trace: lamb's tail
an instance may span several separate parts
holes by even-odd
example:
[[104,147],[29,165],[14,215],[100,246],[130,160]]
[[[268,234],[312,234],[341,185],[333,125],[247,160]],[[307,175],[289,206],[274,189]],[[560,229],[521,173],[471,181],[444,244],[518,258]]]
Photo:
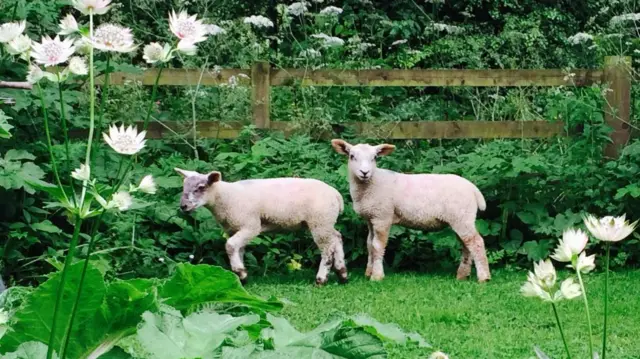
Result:
[[486,208],[486,202],[484,197],[480,190],[474,185],[473,187],[474,189],[474,193],[478,207],[478,208],[480,211],[484,211]]
[[339,206],[339,213],[342,214],[344,210],[344,201],[342,196],[338,190],[334,189]]

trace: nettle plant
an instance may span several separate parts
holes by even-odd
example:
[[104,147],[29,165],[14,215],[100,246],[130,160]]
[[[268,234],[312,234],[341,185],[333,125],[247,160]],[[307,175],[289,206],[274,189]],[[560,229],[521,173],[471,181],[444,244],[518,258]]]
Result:
[[[33,188],[47,192],[52,199],[46,207],[65,211],[73,226],[73,231],[56,292],[56,299],[53,311],[51,323],[40,323],[51,327],[48,341],[47,358],[51,358],[55,351],[64,359],[79,308],[84,305],[80,300],[83,295],[83,287],[94,243],[94,238],[102,216],[108,212],[121,212],[136,207],[132,194],[155,194],[156,186],[153,177],[149,175],[142,178],[137,185],[129,184],[128,188],[124,187],[131,169],[145,146],[145,137],[161,71],[157,76],[141,132],[131,125],[110,126],[108,133],[102,133],[104,141],[116,152],[122,156],[116,180],[112,183],[103,183],[91,175],[92,163],[95,153],[94,137],[99,136],[104,113],[102,101],[96,114],[96,81],[94,60],[98,52],[106,56],[107,65],[104,77],[103,96],[108,95],[109,75],[109,61],[112,53],[132,53],[138,49],[130,29],[117,24],[109,23],[96,24],[99,15],[105,15],[110,9],[112,0],[72,0],[73,7],[82,14],[80,22],[70,13],[60,21],[60,31],[55,37],[43,36],[40,42],[34,41],[23,33],[27,25],[25,21],[7,23],[0,26],[0,41],[8,54],[15,56],[16,61],[28,61],[29,71],[26,80],[34,86],[41,100],[43,121],[54,184],[31,178],[28,183]],[[170,31],[177,37],[173,44],[150,43],[144,47],[144,58],[147,63],[163,65],[175,56],[196,54],[198,43],[205,41],[209,32],[216,29],[206,25],[194,15],[190,17],[185,11],[178,14],[174,11],[169,14]],[[72,172],[70,166],[69,135],[64,106],[65,82],[86,76],[89,81],[89,123],[84,162]],[[66,179],[54,154],[48,112],[43,92],[44,81],[48,81],[58,86],[65,152],[64,167],[69,173]],[[73,262],[80,237],[88,238],[88,249],[77,288],[72,294],[75,298],[70,311],[62,310],[64,297],[70,295],[66,287],[68,274]],[[88,234],[81,236],[84,221],[94,218]]]
[[[583,231],[570,228],[565,231],[554,253],[551,257],[558,262],[565,263],[575,271],[578,283],[571,277],[564,280],[558,288],[557,283],[557,274],[552,262],[548,259],[534,263],[534,271],[529,273],[527,281],[521,288],[521,293],[528,297],[536,297],[551,304],[560,334],[566,353],[567,358],[571,359],[572,357],[558,313],[556,303],[566,300],[583,297],[588,330],[590,359],[600,358],[594,347],[590,310],[582,275],[591,272],[595,267],[595,255],[587,255],[585,249],[589,239],[588,235]],[[601,353],[601,358],[606,358],[607,346],[608,285],[609,279],[610,249],[612,243],[618,242],[628,237],[636,228],[638,221],[630,223],[625,219],[625,215],[618,217],[607,216],[599,219],[591,215],[584,217],[584,223],[593,237],[604,243],[606,252],[605,261],[605,287],[603,297],[604,304],[603,337]],[[536,354],[539,359],[545,359],[549,358],[542,350],[536,347]]]

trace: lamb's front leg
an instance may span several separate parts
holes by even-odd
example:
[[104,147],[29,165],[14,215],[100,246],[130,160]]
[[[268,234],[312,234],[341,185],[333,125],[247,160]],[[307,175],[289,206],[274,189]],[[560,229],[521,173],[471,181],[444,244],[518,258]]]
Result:
[[374,236],[372,242],[372,246],[373,258],[371,280],[375,281],[379,281],[384,278],[383,259],[388,239],[391,223],[380,221],[381,222],[372,221],[373,230]]
[[368,227],[367,246],[368,254],[368,258],[367,267],[365,272],[365,276],[369,278],[372,274],[373,266],[373,248],[372,244],[373,244],[374,233],[373,228],[370,222],[368,221],[367,223]]
[[244,247],[256,236],[260,233],[260,229],[252,228],[244,228],[241,229],[228,239],[225,246],[229,259],[232,271],[237,275],[243,283],[246,282],[247,272],[243,262]]

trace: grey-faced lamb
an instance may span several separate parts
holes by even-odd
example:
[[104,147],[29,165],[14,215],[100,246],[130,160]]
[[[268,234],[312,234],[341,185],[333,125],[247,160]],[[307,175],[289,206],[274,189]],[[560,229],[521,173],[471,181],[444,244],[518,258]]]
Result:
[[181,209],[186,212],[192,211],[201,206],[207,207],[229,236],[226,242],[226,248],[232,271],[238,275],[241,281],[246,282],[247,272],[243,262],[245,247],[252,239],[261,233],[275,230],[290,229],[306,226],[310,231],[314,240],[321,252],[321,260],[315,282],[320,286],[327,282],[328,274],[332,265],[342,283],[347,282],[347,271],[345,263],[341,234],[334,228],[338,217],[344,208],[343,198],[337,190],[321,181],[313,179],[291,178],[255,179],[232,182],[222,181],[220,172],[214,171],[206,174],[174,168],[183,178],[183,192],[180,203]]
[[462,258],[457,273],[457,279],[465,279],[470,276],[472,261],[475,263],[478,280],[482,282],[490,280],[490,273],[483,239],[474,226],[478,209],[485,210],[486,206],[485,199],[477,187],[465,178],[450,174],[404,174],[377,167],[376,160],[379,156],[386,156],[393,152],[395,146],[388,144],[382,144],[375,146],[364,144],[352,145],[340,139],[335,139],[330,142],[337,153],[348,156],[348,177],[354,210],[367,221],[369,230],[367,245],[369,254],[366,275],[373,280],[380,280],[384,279],[383,258],[391,226],[395,224],[417,229],[437,229],[448,223],[456,233],[462,243]]

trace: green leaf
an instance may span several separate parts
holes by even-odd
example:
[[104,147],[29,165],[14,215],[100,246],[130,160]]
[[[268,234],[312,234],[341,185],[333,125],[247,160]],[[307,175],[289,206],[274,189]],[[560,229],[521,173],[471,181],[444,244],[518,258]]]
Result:
[[254,309],[265,311],[276,311],[282,308],[283,304],[275,299],[265,300],[249,294],[241,285],[239,280],[235,274],[218,266],[201,265],[194,265],[187,263],[179,263],[170,279],[160,288],[160,296],[164,301],[164,303],[182,311],[188,310],[203,303],[217,302],[224,303],[236,303],[243,304]]
[[405,345],[410,344],[408,343],[416,344],[420,347],[431,347],[418,333],[405,333],[396,323],[390,323],[384,324],[364,314],[360,314],[349,318],[355,327],[360,327],[366,329],[364,330],[384,341],[393,342],[394,344]]
[[20,150],[12,149],[5,154],[4,159],[7,161],[28,160],[35,160],[36,157],[32,154],[24,150]]
[[11,125],[6,121],[10,119],[10,117],[6,116],[4,112],[0,109],[0,138],[7,139],[11,138],[12,136],[9,131],[13,128],[15,127]]
[[53,233],[57,234],[62,232],[62,230],[56,226],[50,221],[48,220],[44,220],[44,221],[37,223],[31,224],[31,228],[34,230],[43,232],[48,233]]
[[[13,318],[15,322],[11,325],[11,329],[0,340],[0,353],[5,353],[17,349],[21,343],[35,340],[44,343],[49,343],[49,339],[57,293],[60,283],[61,271],[54,274],[43,284],[30,294],[25,303],[15,314]],[[105,286],[102,276],[98,270],[90,266],[87,270],[83,289],[76,316],[75,329],[72,333],[74,339],[69,342],[68,354],[73,358],[78,358],[82,342],[75,337],[80,334],[78,323],[84,323],[92,318],[99,309],[102,304],[105,291]],[[69,266],[66,283],[60,307],[56,333],[53,343],[56,352],[61,347],[63,338],[78,290],[78,285],[82,270],[83,262],[79,262]]]
[[145,350],[151,357],[158,359],[197,358],[207,359],[214,358],[214,351],[233,333],[241,326],[255,324],[261,319],[255,314],[238,317],[218,314],[214,312],[203,312],[195,313],[183,318],[180,312],[172,308],[168,308],[158,314],[147,312],[143,314],[144,321],[138,330],[137,337]]
[[[46,357],[48,349],[47,345],[40,342],[32,341],[28,341],[30,342],[25,342],[19,345],[16,351],[2,356],[3,359],[41,359]],[[55,351],[52,357],[57,359],[59,357]]]

